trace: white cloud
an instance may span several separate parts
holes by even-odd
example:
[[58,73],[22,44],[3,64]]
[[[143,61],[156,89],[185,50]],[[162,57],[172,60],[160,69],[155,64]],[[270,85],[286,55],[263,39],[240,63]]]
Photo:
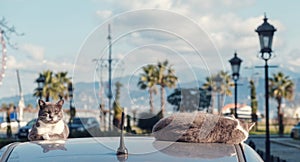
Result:
[[[202,0],[190,0],[186,1],[180,0],[176,1],[170,0],[156,0],[152,1],[140,0],[126,0],[119,3],[114,3],[114,7],[121,11],[148,9],[162,9],[177,13],[180,15],[187,16],[196,21],[200,28],[204,29],[216,44],[220,51],[227,49],[233,50],[236,49],[248,49],[256,47],[257,43],[255,29],[261,22],[262,17],[256,17],[242,18],[231,10],[239,7],[244,8],[254,5],[255,0],[247,0],[242,2],[238,2],[231,0],[225,0],[221,1],[217,0],[206,1]],[[155,20],[155,16],[147,14],[140,14],[130,19],[124,19],[119,28],[126,28],[135,26],[137,24],[146,24],[145,26],[153,27],[158,26],[167,26],[163,24],[168,24],[168,26],[172,26],[179,33],[185,33],[185,38],[194,39],[196,31],[189,29],[189,26],[183,27],[177,23],[184,23],[175,18],[168,17],[163,20],[164,15],[158,15],[156,22]],[[144,40],[148,38],[139,38],[139,41]],[[154,38],[158,36],[157,34],[153,39],[161,40],[159,38]],[[170,41],[168,45],[172,45],[172,41]],[[134,40],[127,43],[134,43]],[[173,42],[176,47],[176,40]],[[204,44],[201,48],[206,47]],[[204,35],[196,35],[200,37]]]
[[16,69],[21,67],[22,65],[19,63],[17,61],[15,57],[11,55],[8,55],[7,60],[7,68],[11,68]]
[[[297,69],[298,70],[300,66],[300,56],[299,58],[300,53],[300,49],[295,49],[293,50],[286,55],[281,55],[277,56],[280,58],[277,59],[279,63],[284,63],[282,64],[288,63],[290,66],[285,67],[288,68],[292,68],[293,66],[293,69]],[[288,62],[283,62],[282,60],[286,60]]]
[[[246,14],[238,14],[237,8],[239,11],[253,7],[255,0],[233,1],[235,0],[175,0],[155,0],[151,1],[143,0],[123,0],[125,1],[111,3],[107,1],[114,9],[111,13],[118,13],[115,18],[111,21],[113,39],[121,35],[124,37],[116,41],[113,47],[113,51],[115,57],[125,59],[129,56],[125,57],[121,55],[132,50],[138,50],[142,54],[147,55],[142,57],[139,55],[130,61],[129,58],[126,62],[127,66],[138,66],[138,63],[145,62],[152,59],[148,55],[159,54],[155,57],[164,56],[165,51],[158,49],[152,51],[138,48],[152,44],[156,44],[165,46],[179,53],[184,57],[187,57],[187,61],[192,65],[201,64],[202,67],[206,65],[210,71],[212,68],[220,70],[229,67],[228,61],[236,50],[238,54],[244,61],[244,65],[253,65],[260,61],[257,57],[259,45],[257,35],[254,30],[262,23],[263,15],[244,16]],[[168,32],[150,31],[135,31],[132,33],[128,32],[135,29],[142,29],[146,27],[156,29],[164,29]],[[152,9],[163,9],[156,12],[169,11],[174,14],[171,16],[162,12],[160,14],[148,12]],[[282,28],[281,23],[276,18],[269,22],[278,28]],[[195,51],[188,43],[190,43],[199,51],[199,55],[193,58],[189,55]],[[148,9],[143,12],[131,16],[129,11],[137,10],[142,11],[144,9]],[[107,12],[103,10],[98,15],[110,15],[111,12]],[[188,41],[187,43],[175,36],[175,34]],[[172,60],[179,65],[181,60]],[[274,46],[278,47],[278,41],[275,41]],[[101,43],[107,44],[106,40]],[[97,41],[99,45],[101,41]],[[130,15],[126,17],[126,14]],[[107,29],[102,30],[107,31]]]
[[153,8],[166,9],[170,9],[172,6],[174,1],[170,0],[151,0],[153,1],[145,0],[125,0],[120,2],[120,5],[128,9],[138,9]]
[[217,12],[219,8],[220,9],[229,8],[233,9],[245,7],[250,6],[254,4],[255,0],[245,0],[241,1],[229,0],[208,0],[210,1],[204,0],[151,0],[153,1],[145,0],[122,0],[124,1],[119,1],[114,3],[115,8],[118,8],[123,11],[126,10],[147,9],[151,8],[169,10],[176,11],[181,13],[186,14],[189,12],[204,13],[213,12]]
[[[182,71],[179,66],[186,66],[182,61],[185,56],[188,63],[194,66],[198,65],[202,68],[206,63],[213,68],[221,69],[225,66],[230,66],[227,61],[232,57],[235,50],[237,50],[238,55],[244,60],[243,65],[255,65],[259,62],[264,63],[257,56],[259,48],[258,39],[257,35],[254,31],[262,22],[263,15],[258,15],[249,7],[253,7],[255,0],[245,0],[241,1],[231,0],[146,0],[128,0],[111,2],[110,0],[91,0],[99,6],[96,10],[92,9],[90,10],[99,21],[104,22],[103,20],[111,18],[115,15],[134,10],[151,9],[160,9],[174,13],[173,17],[161,14],[144,13],[126,18],[112,20],[112,37],[114,39],[123,34],[124,38],[120,38],[113,46],[113,55],[114,59],[127,60],[125,63],[125,70],[137,68],[139,65],[148,61],[156,62],[158,58],[164,59],[166,57],[172,59],[172,64],[176,64],[176,70]],[[72,63],[61,60],[48,59],[46,48],[36,45],[27,43],[20,47],[24,57],[24,51],[27,58],[21,58],[16,55],[8,57],[8,68],[20,68],[38,71],[49,69],[56,71],[61,71],[63,70],[72,71],[73,67]],[[105,26],[100,34],[96,35],[91,45],[87,49],[83,48],[76,68],[78,80],[90,81],[94,78],[89,77],[93,72],[95,65],[90,62],[93,58],[99,58],[99,53],[104,52],[106,57],[107,51],[101,51],[107,44],[107,26]],[[286,45],[281,37],[285,28],[283,24],[278,20],[271,18],[269,22],[281,31],[276,34],[274,44],[275,50]],[[132,32],[127,34],[131,29],[135,29],[141,27],[154,27],[166,29],[174,33],[151,31]],[[196,48],[200,51],[198,58],[190,57],[193,50],[187,43],[175,36],[177,34],[191,43]],[[294,57],[285,62],[295,69],[299,67],[298,52]],[[162,45],[161,48],[138,48],[152,43]],[[173,50],[179,53],[184,57],[173,59],[171,54]],[[138,51],[141,55],[133,55],[125,56],[125,53],[135,49],[132,53]],[[217,49],[221,54],[217,56],[216,51],[211,44],[215,45]],[[190,22],[197,22],[192,25],[189,24],[189,18],[193,19]],[[188,18],[178,19],[175,15],[181,16]],[[224,60],[224,65],[219,62],[219,58]],[[244,9],[249,9],[249,13],[245,14]],[[170,49],[163,49],[164,45]],[[237,14],[242,11],[244,14]],[[65,29],[62,25],[61,29]],[[253,14],[252,16],[247,16]]]
[[112,16],[113,12],[110,10],[98,10],[97,12],[96,10],[96,15],[102,19],[106,19]]
[[38,46],[39,45],[29,44],[24,44],[19,48],[23,51],[24,51],[29,58],[34,60],[37,61],[42,61],[44,58],[44,54],[45,50],[44,47]]

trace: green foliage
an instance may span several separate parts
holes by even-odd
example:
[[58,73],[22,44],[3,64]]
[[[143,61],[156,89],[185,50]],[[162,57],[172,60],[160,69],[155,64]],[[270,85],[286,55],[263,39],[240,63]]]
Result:
[[258,122],[257,124],[258,117],[257,115],[258,103],[256,97],[256,90],[255,85],[253,80],[250,80],[250,88],[251,104],[251,110],[252,108],[251,112],[252,110],[251,114],[251,118],[252,122],[253,122],[257,123],[255,125],[255,130],[257,130],[258,126],[257,127]]
[[270,97],[274,98],[277,102],[278,106],[277,107],[278,120],[279,128],[279,133],[281,136],[284,132],[283,118],[283,114],[281,106],[282,102],[283,99],[292,100],[294,96],[294,84],[292,80],[287,76],[286,76],[281,72],[276,73],[278,74],[273,74],[273,78],[269,78],[269,91]]
[[[213,109],[214,107],[214,100],[215,96],[217,93],[221,95],[221,101],[223,102],[224,96],[230,96],[232,95],[231,88],[234,85],[232,81],[231,76],[227,73],[229,72],[220,71],[216,74],[212,74],[211,76],[207,77],[206,76],[206,81],[202,86],[202,88],[211,92],[211,103],[210,105]],[[221,104],[223,105],[223,103]]]
[[157,74],[155,65],[148,65],[143,67],[143,72],[144,73],[140,74],[140,78],[138,83],[138,87],[143,90],[148,89],[149,95],[150,112],[154,113],[153,112],[154,110],[153,101],[153,94],[156,94],[157,92],[157,90],[155,86],[157,81],[157,77],[156,76]]
[[258,105],[258,103],[256,97],[256,92],[255,85],[253,80],[250,80],[250,85],[251,91],[250,89],[251,93],[250,95],[251,97],[251,101],[252,113],[255,114],[257,113]]
[[202,108],[208,108],[210,105],[212,94],[211,96],[211,91],[209,90],[204,89],[200,88],[199,87],[200,96],[200,100],[199,107]]
[[277,100],[285,99],[292,100],[294,96],[294,85],[293,81],[289,79],[289,76],[285,76],[282,72],[278,72],[277,74],[273,74],[273,78],[269,78],[269,83],[270,83],[269,87],[270,95],[271,97]]
[[[71,81],[72,80],[68,77],[67,76],[67,72],[59,72],[55,74],[52,71],[48,70],[41,73],[39,74],[42,75],[45,77],[44,87],[43,87],[42,93],[41,95],[46,98],[46,101],[49,101],[51,97],[53,100],[57,100],[60,98],[58,97],[68,98],[68,91],[67,86]],[[33,96],[38,97],[40,96],[40,92],[37,87],[34,91],[34,92]]]
[[1,108],[2,109],[7,109],[8,105],[6,103],[2,103]]
[[120,120],[121,118],[121,117],[123,110],[121,106],[115,102],[113,104],[114,114],[114,118],[116,118]]
[[204,108],[208,108],[210,104],[211,96],[211,92],[210,92],[207,90],[200,88],[198,89],[194,88],[185,89],[187,88],[176,88],[173,93],[168,96],[167,99],[167,100],[170,104],[175,106],[175,110],[178,111],[184,112],[187,111],[192,111],[199,110]]
[[168,96],[167,99],[168,103],[170,103],[170,104],[175,106],[175,110],[178,111],[179,111],[180,107],[181,99],[182,98],[181,95],[181,90],[180,88],[176,88],[173,93]]
[[163,118],[163,114],[162,111],[158,111],[160,112],[157,114],[150,113],[146,112],[141,113],[139,116],[140,116],[138,121],[138,125],[137,126],[141,129],[147,132],[147,133],[151,133],[154,125],[161,119]]
[[140,79],[138,83],[138,87],[141,89],[148,89],[150,97],[149,101],[150,105],[150,111],[152,114],[154,110],[153,103],[153,93],[156,93],[156,87],[154,86],[158,85],[160,86],[161,100],[161,108],[162,112],[164,112],[165,98],[164,99],[165,93],[165,89],[166,87],[171,88],[177,87],[176,86],[178,79],[176,75],[175,77],[175,71],[172,67],[168,62],[166,59],[164,62],[160,62],[159,61],[157,65],[148,65],[144,67],[143,68],[143,72],[140,76]]
[[115,127],[120,128],[121,121],[123,109],[122,108],[120,105],[120,89],[122,85],[120,82],[116,82],[115,87],[116,85],[116,95],[115,100],[113,104],[113,108],[114,112],[113,122],[114,126],[117,126]]
[[178,80],[178,79],[175,75],[175,71],[172,67],[172,65],[169,65],[168,61],[166,60],[163,62],[158,62],[157,67],[158,68],[157,71],[158,72],[157,77],[157,83],[155,84],[159,85],[164,88],[166,87],[173,88],[175,87]]
[[170,88],[174,88],[176,86],[178,79],[176,75],[175,74],[175,70],[171,67],[173,66],[169,65],[167,60],[163,61],[165,62],[158,62],[158,66],[157,64],[158,70],[157,68],[158,73],[158,77],[157,82],[156,84],[160,86],[161,98],[161,108],[162,114],[164,114],[165,108],[165,89],[166,87]]

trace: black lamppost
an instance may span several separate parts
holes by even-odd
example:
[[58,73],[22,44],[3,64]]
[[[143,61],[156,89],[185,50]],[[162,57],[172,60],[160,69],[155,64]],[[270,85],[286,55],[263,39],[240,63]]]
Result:
[[39,99],[42,99],[42,94],[45,81],[45,78],[43,74],[40,74],[39,78],[36,79],[36,81],[38,85],[37,89],[39,94]]
[[265,161],[270,161],[270,143],[269,124],[269,97],[268,70],[269,66],[268,65],[268,61],[272,56],[272,42],[274,33],[276,30],[273,25],[270,24],[266,21],[268,20],[266,16],[267,15],[265,15],[263,24],[259,26],[258,27],[255,31],[258,33],[260,44],[261,49],[260,50],[261,55],[260,56],[265,62],[265,67],[264,65],[265,71],[265,103],[266,129],[266,139],[265,143],[266,157]]
[[230,62],[232,69],[232,77],[234,81],[234,88],[235,96],[234,100],[235,104],[234,111],[235,118],[238,118],[237,109],[237,82],[239,78],[239,76],[240,66],[242,61],[241,59],[237,57],[237,53],[235,51],[233,58],[228,61]]
[[68,89],[70,104],[70,118],[69,123],[72,123],[73,122],[73,118],[74,118],[76,114],[76,110],[74,105],[73,102],[73,93],[74,89],[71,81],[70,83],[69,81],[68,85]]

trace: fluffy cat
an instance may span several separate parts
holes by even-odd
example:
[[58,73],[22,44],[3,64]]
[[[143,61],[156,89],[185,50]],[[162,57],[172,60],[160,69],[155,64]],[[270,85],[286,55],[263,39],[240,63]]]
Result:
[[52,103],[46,102],[40,99],[38,102],[39,106],[39,111],[37,121],[33,126],[30,132],[29,133],[28,138],[30,141],[43,140],[52,140],[63,139],[67,139],[69,132],[68,126],[64,123],[63,118],[63,111],[62,106],[64,102],[63,100],[58,101],[56,104]]
[[162,119],[154,125],[152,133],[157,140],[175,141],[182,142],[207,143],[221,143],[236,144],[244,142],[248,138],[249,132],[254,125],[254,123],[248,123],[244,121],[237,119],[233,117],[228,117],[198,112],[196,113],[177,113],[170,116]]

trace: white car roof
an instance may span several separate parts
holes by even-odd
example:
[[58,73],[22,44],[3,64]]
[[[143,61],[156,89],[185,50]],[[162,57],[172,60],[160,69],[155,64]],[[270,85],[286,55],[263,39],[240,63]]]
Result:
[[[65,141],[42,141],[18,143],[12,144],[6,147],[6,149],[10,147],[14,151],[10,152],[8,161],[31,162],[37,161],[42,162],[54,161],[57,162],[65,162],[69,161],[73,162],[82,161],[116,161],[120,160],[116,155],[116,151],[119,146],[119,137],[99,137],[95,138],[79,138],[69,139]],[[187,162],[192,161],[204,161],[208,162],[212,161],[216,162],[220,161],[221,162],[237,161],[236,145],[232,145],[216,143],[187,143],[177,142],[157,141],[152,137],[125,137],[125,145],[129,153],[126,161],[164,161],[164,162],[168,161],[172,162],[179,161],[183,161]],[[4,160],[5,148],[1,148],[3,157],[0,161]],[[243,147],[248,147],[250,146],[244,145]]]

